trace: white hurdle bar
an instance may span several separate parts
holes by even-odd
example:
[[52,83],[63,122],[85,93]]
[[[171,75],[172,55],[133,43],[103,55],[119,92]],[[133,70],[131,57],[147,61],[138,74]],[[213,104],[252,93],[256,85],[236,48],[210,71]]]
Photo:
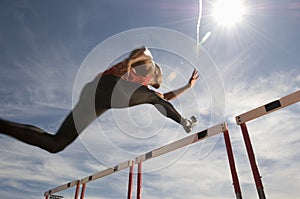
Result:
[[[80,181],[82,185],[82,188],[81,195],[80,199],[84,199],[85,191],[86,187],[86,183],[90,182],[95,180],[106,176],[122,170],[133,166],[134,165],[134,161],[133,160],[129,160],[129,161],[124,162],[112,168],[109,168],[105,170],[101,171],[90,176],[88,176],[84,178]],[[130,182],[130,179],[129,180]]]
[[223,132],[227,130],[227,126],[225,122],[205,130],[189,136],[173,142],[165,145],[159,148],[153,150],[147,153],[137,157],[135,160],[136,163],[144,162],[145,161],[159,156],[173,151],[178,149],[192,144],[200,141],[207,138]]
[[233,180],[233,183],[237,199],[241,199],[242,198],[241,191],[237,174],[234,161],[232,149],[230,142],[230,138],[229,137],[227,123],[225,122],[212,127],[197,133],[181,139],[165,145],[159,148],[153,150],[147,153],[140,156],[136,157],[135,161],[138,165],[138,169],[137,192],[137,199],[141,199],[142,179],[142,162],[146,161],[151,159],[173,151],[178,149],[192,144],[198,142],[207,138],[218,134],[223,133],[225,141],[231,172]]
[[84,178],[81,180],[81,184],[87,183],[95,180],[106,176],[122,170],[128,168],[133,165],[133,161],[131,160],[124,162],[112,168],[109,168],[105,170],[98,172],[90,176],[88,176]]
[[288,95],[264,105],[249,111],[240,115],[236,116],[236,125],[240,125],[242,132],[245,144],[253,175],[257,190],[259,198],[261,199],[265,199],[266,198],[261,178],[255,158],[253,148],[251,143],[250,138],[246,124],[246,122],[250,121],[270,113],[281,109],[288,106],[296,103],[300,101],[300,90]]
[[267,114],[283,108],[296,103],[300,101],[300,90],[297,91],[289,95],[283,97],[279,99],[264,105],[249,111],[240,115],[236,116],[236,122],[239,126],[240,125],[249,121],[257,118]]
[[80,185],[80,180],[76,180],[71,182],[70,182],[66,184],[59,186],[48,191],[44,193],[45,198],[48,199],[50,195],[51,195],[58,192],[65,190],[74,186],[76,186],[76,189],[74,198],[77,198],[78,196],[79,189]]

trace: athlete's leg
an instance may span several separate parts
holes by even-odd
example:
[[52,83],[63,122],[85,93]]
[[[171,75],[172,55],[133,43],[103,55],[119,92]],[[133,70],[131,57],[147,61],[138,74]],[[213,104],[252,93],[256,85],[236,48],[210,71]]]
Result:
[[[56,153],[62,150],[76,139],[81,132],[77,130],[74,120],[72,111],[66,118],[58,131],[55,135],[50,134],[43,130],[35,126],[24,124],[17,123],[0,119],[0,133],[8,135],[25,143],[35,146],[39,147],[52,153]],[[91,121],[85,125],[87,126],[91,122]]]
[[195,117],[193,116],[189,119],[184,119],[177,111],[173,106],[172,104],[158,96],[154,91],[150,90],[146,87],[139,87],[133,94],[130,101],[130,106],[138,105],[139,104],[148,103],[153,105],[164,115],[178,123],[182,125],[184,129],[187,133],[191,132],[194,126],[196,125],[197,121]]
[[140,87],[133,93],[131,97],[129,106],[131,106],[148,103],[154,105],[160,113],[180,124],[184,125],[185,120],[178,112],[171,103],[165,100],[158,96],[155,92],[151,90],[146,87],[142,86],[143,87]]
[[28,144],[37,146],[42,145],[46,145],[50,142],[47,141],[52,139],[52,135],[37,127],[30,125],[17,123],[9,121],[3,120],[1,118],[0,123],[0,133],[8,135]]
[[176,122],[180,124],[183,124],[184,120],[182,117],[172,105],[172,104],[159,97],[155,92],[151,90],[146,87],[139,84],[127,81],[120,79],[116,85],[115,86],[113,90],[111,101],[111,107],[116,108],[121,108],[133,106],[143,104],[151,104],[155,106],[162,114],[170,118]]
[[[67,146],[73,142],[83,131],[87,126],[91,123],[99,116],[107,110],[108,109],[97,110],[97,112],[95,112],[95,108],[92,112],[78,112],[77,108],[80,109],[80,104],[78,104],[74,109],[67,117],[64,121],[59,129],[56,134],[52,136],[52,140],[53,142],[52,144],[48,146],[50,150],[49,152],[56,153],[62,150]],[[78,117],[75,115],[79,114]],[[87,114],[82,114],[85,113]]]
[[91,85],[90,82],[83,90],[82,94],[79,101],[75,107],[72,111],[66,118],[55,135],[47,133],[47,132],[37,127],[30,125],[25,124],[21,124],[0,119],[0,133],[8,135],[28,144],[36,146],[46,150],[52,153],[56,153],[62,150],[77,138],[80,133],[97,117],[108,109],[103,108],[101,109],[99,105],[97,110],[95,110],[95,95],[91,95],[95,84]]
[[73,124],[72,113],[70,113],[65,120],[62,125],[66,129],[68,129],[68,133],[63,136],[62,137],[62,133],[54,135],[46,132],[44,130],[32,125],[16,123],[14,122],[4,120],[0,120],[0,132],[4,134],[8,135],[23,142],[31,145],[36,146],[48,151],[48,152],[55,153],[60,151],[71,142],[78,136],[75,126],[71,124]]
[[98,79],[87,84],[82,91],[79,101],[72,111],[65,120],[57,132],[54,136],[55,144],[51,145],[55,152],[62,150],[76,139],[82,131],[98,117],[108,109],[104,107],[103,102],[107,96],[99,94],[103,99],[98,100],[96,107],[95,97],[98,84],[104,83]]
[[134,83],[122,80],[119,80],[115,86],[112,94],[111,103],[111,107],[116,108],[121,108],[133,106],[143,104],[150,104],[154,105],[157,109],[159,111],[164,115],[169,118],[182,125],[186,132],[189,133],[192,129],[196,122],[195,116],[190,119],[184,119],[173,106],[172,104],[158,96],[155,92],[151,90],[146,87],[139,84]]

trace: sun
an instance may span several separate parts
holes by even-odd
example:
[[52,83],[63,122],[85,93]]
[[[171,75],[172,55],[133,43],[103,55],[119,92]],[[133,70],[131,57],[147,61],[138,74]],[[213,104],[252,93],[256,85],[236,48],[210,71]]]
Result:
[[245,7],[243,4],[242,0],[219,0],[214,3],[213,4],[213,11],[212,15],[218,23],[222,25],[223,26],[229,27],[233,26],[237,23],[242,21],[242,18],[245,13]]

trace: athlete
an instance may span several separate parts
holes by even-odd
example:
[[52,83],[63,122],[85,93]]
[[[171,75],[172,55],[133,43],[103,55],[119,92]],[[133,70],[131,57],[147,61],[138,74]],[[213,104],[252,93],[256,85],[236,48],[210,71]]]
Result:
[[151,104],[155,106],[159,112],[181,125],[187,133],[191,132],[193,127],[197,122],[194,116],[189,119],[184,119],[168,101],[175,98],[188,89],[194,86],[199,76],[197,70],[194,71],[188,83],[184,86],[178,89],[164,94],[151,90],[149,87],[159,88],[162,82],[162,73],[159,65],[154,62],[151,52],[145,47],[134,50],[130,53],[129,57],[96,76],[93,81],[89,82],[83,89],[80,96],[79,101],[63,122],[56,134],[50,134],[35,126],[17,123],[0,119],[0,133],[8,135],[28,144],[39,147],[51,153],[56,153],[61,151],[67,146],[74,141],[85,128],[104,112],[112,108],[125,108],[143,104]]

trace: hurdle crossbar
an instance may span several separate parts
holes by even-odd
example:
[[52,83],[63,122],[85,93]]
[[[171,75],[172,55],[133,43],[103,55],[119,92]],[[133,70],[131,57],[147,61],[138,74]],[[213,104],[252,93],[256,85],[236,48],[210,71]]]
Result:
[[223,132],[227,130],[228,130],[227,124],[224,122],[222,123],[212,127],[205,130],[189,136],[176,141],[165,145],[159,148],[155,149],[140,156],[136,157],[135,162],[137,163],[145,161],[162,155],[167,153],[189,145],[197,142],[212,136]]
[[[134,165],[134,161],[133,160],[129,160],[129,161],[124,162],[114,167],[106,169],[102,171],[96,173],[90,176],[88,176],[84,178],[80,181],[82,185],[82,188],[81,195],[80,199],[83,199],[85,194],[86,186],[87,183],[95,180],[106,176],[122,170],[130,167]],[[127,194],[130,195],[130,194],[131,193]]]
[[77,183],[81,181],[80,180],[76,180],[71,182],[70,182],[66,184],[56,187],[44,193],[44,196],[50,196],[52,194],[62,191],[71,187],[76,186],[79,184]]
[[240,125],[249,121],[257,118],[267,114],[283,108],[298,102],[300,101],[300,90],[297,91],[279,99],[259,107],[244,113],[240,115],[236,116],[236,122],[239,126]]
[[133,162],[134,162],[133,160],[129,160],[129,161],[124,162],[114,167],[106,169],[102,171],[96,173],[90,176],[88,176],[84,178],[81,180],[81,184],[87,183],[92,181],[106,176],[122,170],[128,168],[134,164]]

